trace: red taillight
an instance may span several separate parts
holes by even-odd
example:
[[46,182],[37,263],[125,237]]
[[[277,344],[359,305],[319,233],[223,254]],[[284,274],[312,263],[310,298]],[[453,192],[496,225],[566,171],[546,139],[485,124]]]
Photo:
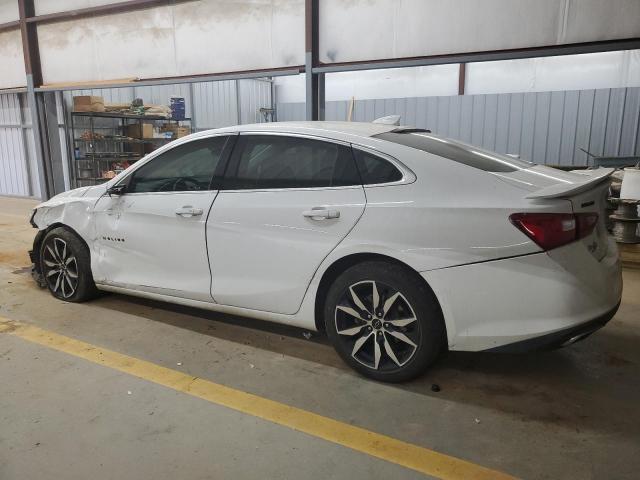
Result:
[[509,216],[510,221],[538,245],[545,250],[549,250],[573,242],[590,234],[594,229],[598,219],[598,213],[580,213],[576,214],[562,213],[516,213]]

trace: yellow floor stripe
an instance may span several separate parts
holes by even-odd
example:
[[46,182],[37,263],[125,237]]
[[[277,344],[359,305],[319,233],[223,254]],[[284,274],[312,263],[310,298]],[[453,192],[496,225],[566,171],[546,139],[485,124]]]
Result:
[[0,317],[0,333],[7,333],[31,342],[96,363],[231,409],[263,419],[387,461],[440,479],[489,479],[493,480],[514,478],[503,473],[453,457],[307,411],[225,386],[106,349],[32,326]]

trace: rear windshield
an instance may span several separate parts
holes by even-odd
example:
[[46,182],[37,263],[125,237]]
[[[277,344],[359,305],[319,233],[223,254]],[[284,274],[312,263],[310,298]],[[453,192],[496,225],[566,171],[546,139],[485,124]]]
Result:
[[504,155],[488,151],[456,141],[451,140],[428,133],[404,133],[388,132],[373,136],[381,139],[417,149],[436,155],[479,169],[490,172],[512,172],[531,167],[530,163]]

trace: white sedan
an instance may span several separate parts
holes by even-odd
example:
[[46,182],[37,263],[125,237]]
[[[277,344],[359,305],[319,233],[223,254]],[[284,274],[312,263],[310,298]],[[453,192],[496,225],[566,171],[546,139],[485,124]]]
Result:
[[77,302],[93,298],[101,289],[324,331],[344,360],[358,372],[378,380],[401,381],[416,377],[445,350],[513,352],[564,345],[583,338],[605,324],[616,313],[622,293],[621,269],[617,249],[605,228],[605,205],[611,169],[600,169],[581,175],[535,165],[432,134],[426,130],[377,124],[330,122],[299,122],[246,125],[196,133],[160,148],[104,185],[76,189],[57,196],[35,208],[31,222],[38,230],[31,255],[36,278],[61,300]]

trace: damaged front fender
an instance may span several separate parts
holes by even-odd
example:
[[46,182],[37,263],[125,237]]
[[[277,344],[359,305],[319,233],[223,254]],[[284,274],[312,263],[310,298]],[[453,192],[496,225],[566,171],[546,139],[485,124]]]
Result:
[[35,210],[29,222],[38,229],[34,239],[33,248],[29,253],[32,264],[32,275],[35,281],[42,287],[46,286],[40,267],[40,249],[41,243],[48,231],[59,226],[67,227],[80,237],[91,249],[93,234],[93,209],[99,198],[106,193],[106,184],[92,187],[83,187],[60,194],[36,206]]
[[37,205],[32,220],[39,230],[47,230],[51,225],[59,224],[71,227],[86,241],[90,239],[91,220],[94,206],[99,198],[106,193],[106,186],[104,185],[89,187],[83,187],[60,194],[53,197],[47,201]]

